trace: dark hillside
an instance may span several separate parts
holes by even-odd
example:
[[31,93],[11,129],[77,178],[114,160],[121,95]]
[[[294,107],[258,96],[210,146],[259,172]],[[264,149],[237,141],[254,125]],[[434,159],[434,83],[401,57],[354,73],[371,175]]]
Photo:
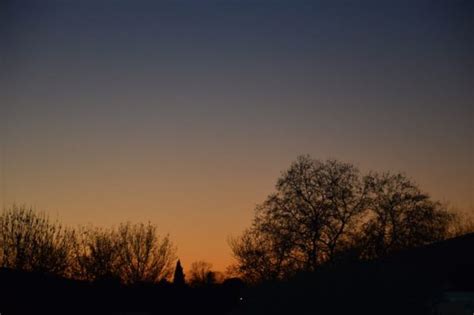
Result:
[[474,233],[419,248],[399,252],[379,261],[346,263],[335,266],[325,266],[315,273],[300,274],[293,279],[283,283],[267,283],[248,292],[247,304],[237,314],[259,314],[268,311],[274,314],[350,314],[434,314],[437,305],[442,302],[445,293],[455,291],[474,292]]

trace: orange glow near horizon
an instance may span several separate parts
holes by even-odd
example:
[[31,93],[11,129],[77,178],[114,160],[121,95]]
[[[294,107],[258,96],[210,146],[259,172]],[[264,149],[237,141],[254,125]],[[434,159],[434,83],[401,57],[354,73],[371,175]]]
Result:
[[403,172],[434,198],[464,211],[474,213],[474,128],[472,55],[470,20],[458,3],[389,3],[373,1],[358,5],[296,1],[49,1],[44,5],[7,1],[0,37],[3,65],[0,75],[0,205],[25,204],[46,212],[70,226],[88,224],[112,226],[124,221],[141,222],[150,221],[157,225],[161,235],[169,233],[186,271],[194,260],[206,260],[223,272],[232,261],[228,238],[239,234],[251,224],[254,207],[272,193],[277,179],[299,154],[308,154],[317,159],[335,158],[355,165],[362,170]]

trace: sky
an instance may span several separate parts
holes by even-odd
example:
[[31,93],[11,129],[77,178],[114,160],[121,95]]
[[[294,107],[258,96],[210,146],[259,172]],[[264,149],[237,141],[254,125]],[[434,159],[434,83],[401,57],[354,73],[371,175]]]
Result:
[[196,260],[208,260],[220,271],[233,262],[227,240],[251,224],[254,207],[272,193],[278,177],[300,153],[321,159],[333,158],[353,163],[362,170],[404,172],[434,198],[474,214],[473,192],[474,108],[474,3],[467,1],[256,1],[235,0],[105,1],[40,0],[36,1],[1,1],[0,10],[0,131],[1,150],[0,201],[4,208],[16,203],[30,205],[71,226],[90,224],[110,227],[125,221],[155,223],[162,235],[169,233],[178,250],[184,269]]

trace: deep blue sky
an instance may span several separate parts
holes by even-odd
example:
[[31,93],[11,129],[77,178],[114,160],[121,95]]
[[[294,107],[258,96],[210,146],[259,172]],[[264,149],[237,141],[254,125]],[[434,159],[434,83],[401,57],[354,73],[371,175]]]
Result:
[[152,220],[174,237],[185,260],[204,258],[221,267],[228,262],[227,234],[237,233],[250,223],[253,207],[272,191],[276,178],[298,154],[308,153],[317,158],[333,157],[352,162],[363,169],[403,171],[435,198],[467,211],[473,211],[473,111],[474,87],[473,1],[289,1],[4,1],[0,7],[1,53],[0,89],[2,157],[1,199],[5,206],[15,202],[31,204],[56,214],[68,223],[114,224],[124,220]]

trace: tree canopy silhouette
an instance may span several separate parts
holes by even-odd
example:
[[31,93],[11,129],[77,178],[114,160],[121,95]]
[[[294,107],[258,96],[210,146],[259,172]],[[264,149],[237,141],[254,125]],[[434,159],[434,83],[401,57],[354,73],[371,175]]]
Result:
[[334,160],[320,161],[307,156],[299,156],[277,181],[276,192],[268,196],[264,202],[256,207],[253,223],[241,236],[230,240],[230,245],[237,262],[235,268],[243,277],[250,281],[287,278],[298,271],[314,271],[322,264],[334,262],[351,252],[359,258],[374,258],[386,255],[393,251],[430,243],[445,238],[453,216],[438,202],[432,201],[428,195],[421,192],[417,185],[401,174],[380,174],[372,172],[363,177],[354,165]]
[[369,192],[369,201],[367,214],[368,218],[363,225],[360,235],[362,241],[359,245],[363,256],[367,258],[380,258],[398,250],[424,245],[445,239],[449,234],[449,227],[454,221],[454,214],[449,212],[441,203],[431,200],[429,196],[421,191],[414,183],[401,174],[392,174],[388,173],[380,174],[373,173],[365,177],[365,182]]

